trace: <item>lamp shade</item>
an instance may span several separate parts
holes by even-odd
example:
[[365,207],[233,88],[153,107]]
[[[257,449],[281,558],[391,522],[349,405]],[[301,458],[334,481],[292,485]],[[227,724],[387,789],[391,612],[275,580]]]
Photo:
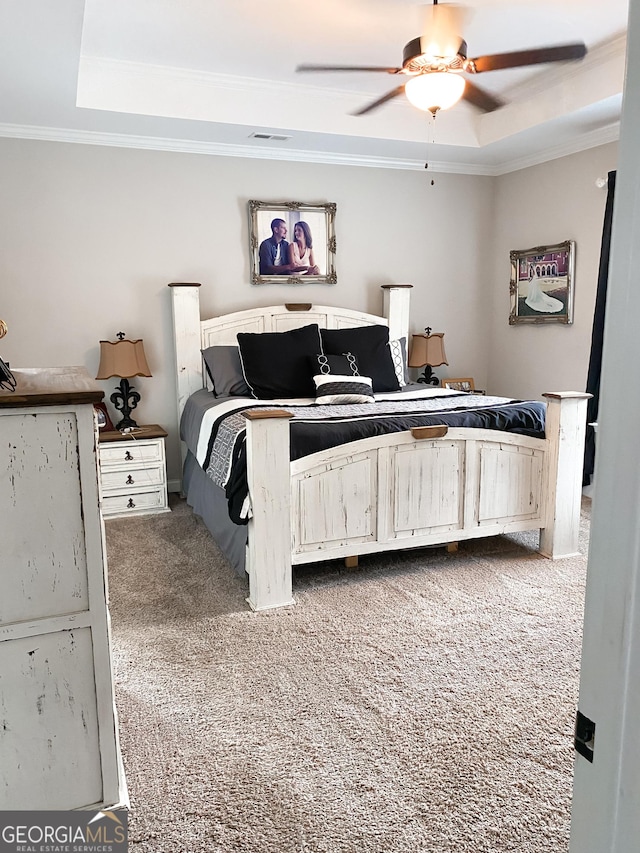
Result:
[[445,71],[430,71],[418,75],[409,79],[405,86],[405,92],[408,99],[413,105],[422,110],[434,112],[440,109],[446,109],[456,104],[462,96],[465,88],[465,81],[459,74]]
[[409,360],[409,367],[421,367],[428,366],[436,367],[444,364],[448,364],[444,348],[444,333],[433,333],[428,335],[424,334],[416,334],[412,335]]
[[108,341],[100,341],[100,362],[96,379],[107,379],[111,377],[130,378],[136,376],[152,377],[147,363],[142,339],[132,340],[123,339],[114,342]]

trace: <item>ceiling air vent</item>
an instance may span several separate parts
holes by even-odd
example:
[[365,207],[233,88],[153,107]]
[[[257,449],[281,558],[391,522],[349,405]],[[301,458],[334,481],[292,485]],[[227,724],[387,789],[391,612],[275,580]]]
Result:
[[253,138],[261,140],[284,141],[291,139],[291,136],[265,133],[261,132],[254,132],[249,135],[249,138]]

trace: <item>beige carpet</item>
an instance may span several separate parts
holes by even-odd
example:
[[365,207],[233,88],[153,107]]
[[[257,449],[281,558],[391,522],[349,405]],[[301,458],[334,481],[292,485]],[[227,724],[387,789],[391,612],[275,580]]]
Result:
[[589,504],[583,506],[582,557],[550,562],[535,553],[536,534],[465,544],[455,556],[438,549],[363,558],[358,570],[346,570],[339,564],[323,564],[296,572],[297,606],[253,615],[245,606],[246,585],[230,571],[204,527],[181,501],[170,515],[108,521],[107,534],[116,683],[123,753],[131,799],[130,850],[158,853],[204,851],[215,853],[460,853],[561,853],[568,850],[573,753],[572,730],[577,699]]

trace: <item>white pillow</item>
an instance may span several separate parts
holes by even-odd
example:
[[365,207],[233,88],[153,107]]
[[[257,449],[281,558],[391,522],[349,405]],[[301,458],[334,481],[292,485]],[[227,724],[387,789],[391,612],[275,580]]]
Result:
[[408,384],[408,375],[406,353],[406,338],[403,337],[399,339],[389,341],[389,347],[396,376],[398,380],[399,386],[401,388]]
[[374,402],[374,397],[372,389],[372,378],[363,376],[328,374],[321,374],[313,376],[316,389],[316,404],[324,405],[335,404],[353,404]]

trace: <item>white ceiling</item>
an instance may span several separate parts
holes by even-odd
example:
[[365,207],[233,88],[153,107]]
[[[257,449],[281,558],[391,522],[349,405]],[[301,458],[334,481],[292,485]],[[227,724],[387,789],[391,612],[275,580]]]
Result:
[[[584,61],[478,74],[474,82],[509,102],[495,113],[481,114],[464,101],[433,119],[411,106],[402,95],[366,116],[356,117],[349,113],[399,85],[397,78],[383,74],[345,73],[295,74],[299,63],[401,65],[403,45],[421,32],[422,5],[410,0],[284,0],[271,4],[263,0],[18,0],[0,1],[0,135],[312,161],[422,169],[427,158],[431,169],[495,175],[617,138],[622,95],[628,0],[470,0],[463,32],[471,56],[584,40],[590,50]],[[285,140],[260,140],[252,136],[255,131],[285,136]]]

